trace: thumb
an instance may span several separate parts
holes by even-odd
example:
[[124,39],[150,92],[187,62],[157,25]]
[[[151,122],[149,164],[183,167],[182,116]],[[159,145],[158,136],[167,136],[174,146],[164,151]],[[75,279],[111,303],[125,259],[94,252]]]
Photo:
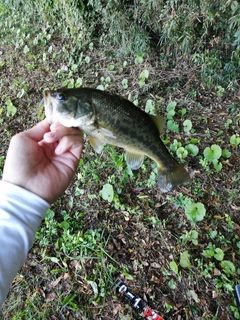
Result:
[[37,142],[41,141],[42,140],[45,133],[50,131],[50,126],[47,119],[44,119],[35,126],[32,128],[26,131],[25,132],[24,134],[28,137]]

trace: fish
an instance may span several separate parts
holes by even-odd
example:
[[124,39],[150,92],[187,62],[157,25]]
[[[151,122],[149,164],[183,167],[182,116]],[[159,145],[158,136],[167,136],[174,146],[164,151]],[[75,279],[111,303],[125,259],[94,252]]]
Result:
[[92,88],[83,88],[62,88],[54,90],[45,90],[43,99],[44,101],[45,115],[50,124],[58,122],[67,127],[77,127],[89,136],[89,142],[97,153],[101,153],[105,144],[110,144],[124,149],[127,166],[133,170],[139,169],[143,163],[145,155],[156,162],[158,170],[158,184],[160,191],[164,193],[169,191],[174,187],[186,182],[189,180],[189,175],[185,168],[176,161],[170,154],[160,137],[164,124],[163,117],[151,115],[145,112],[128,100],[116,94]]

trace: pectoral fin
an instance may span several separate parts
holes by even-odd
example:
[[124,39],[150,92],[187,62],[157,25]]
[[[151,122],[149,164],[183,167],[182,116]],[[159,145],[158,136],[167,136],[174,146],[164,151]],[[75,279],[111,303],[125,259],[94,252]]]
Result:
[[127,163],[128,167],[133,170],[136,170],[140,168],[142,164],[144,159],[144,155],[131,152],[126,150],[125,158]]
[[100,140],[94,137],[90,136],[89,137],[89,141],[91,145],[95,151],[95,152],[99,154],[100,152],[101,154],[104,145]]
[[99,134],[103,136],[104,137],[108,137],[112,139],[116,139],[116,137],[113,132],[103,127],[102,127],[98,129]]

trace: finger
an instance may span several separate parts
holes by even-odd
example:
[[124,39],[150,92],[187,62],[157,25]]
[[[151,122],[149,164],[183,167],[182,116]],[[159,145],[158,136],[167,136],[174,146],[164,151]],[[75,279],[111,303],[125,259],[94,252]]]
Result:
[[19,134],[24,135],[25,135],[30,138],[38,142],[42,140],[45,133],[48,132],[49,132],[50,128],[47,119],[44,119],[35,126],[32,128],[22,133]]
[[83,139],[81,135],[66,135],[68,136],[64,136],[60,141],[55,150],[56,155],[60,155],[68,151],[72,153],[77,159],[79,159],[81,155],[83,147]]
[[52,125],[51,124],[50,129],[51,131],[46,133],[44,136],[44,140],[49,143],[51,143],[59,140],[65,136],[70,135],[75,135],[82,136],[82,132],[77,128],[69,127],[62,126],[60,123],[56,123]]

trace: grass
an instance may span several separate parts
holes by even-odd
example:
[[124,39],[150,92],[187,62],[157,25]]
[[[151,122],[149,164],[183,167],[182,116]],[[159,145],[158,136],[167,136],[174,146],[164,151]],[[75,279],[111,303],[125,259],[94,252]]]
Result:
[[[127,169],[122,150],[111,146],[105,146],[102,155],[95,154],[85,136],[85,148],[75,178],[63,196],[51,207],[37,232],[36,239],[25,264],[16,277],[3,307],[2,319],[137,319],[138,315],[112,290],[112,286],[120,276],[162,316],[169,319],[240,319],[233,293],[234,286],[240,279],[239,259],[240,254],[239,211],[239,129],[240,115],[236,106],[239,101],[234,69],[233,78],[219,79],[220,55],[204,51],[194,56],[197,69],[187,59],[177,67],[167,59],[165,42],[162,52],[151,49],[121,56],[109,52],[119,50],[117,40],[111,48],[107,48],[102,37],[99,43],[94,39],[80,39],[74,44],[74,23],[69,33],[63,32],[48,18],[34,25],[28,17],[23,18],[15,12],[14,18],[5,16],[1,6],[1,18],[0,70],[2,74],[0,84],[1,95],[0,114],[1,127],[0,138],[1,144],[0,165],[1,171],[11,136],[38,123],[37,106],[42,98],[42,89],[64,86],[75,87],[84,86],[105,89],[122,95],[150,113],[164,115],[167,121],[162,138],[172,154],[188,168],[192,178],[191,182],[166,194],[159,194],[156,183],[157,177],[155,164],[148,158],[137,172]],[[179,49],[177,61],[181,58]]]

